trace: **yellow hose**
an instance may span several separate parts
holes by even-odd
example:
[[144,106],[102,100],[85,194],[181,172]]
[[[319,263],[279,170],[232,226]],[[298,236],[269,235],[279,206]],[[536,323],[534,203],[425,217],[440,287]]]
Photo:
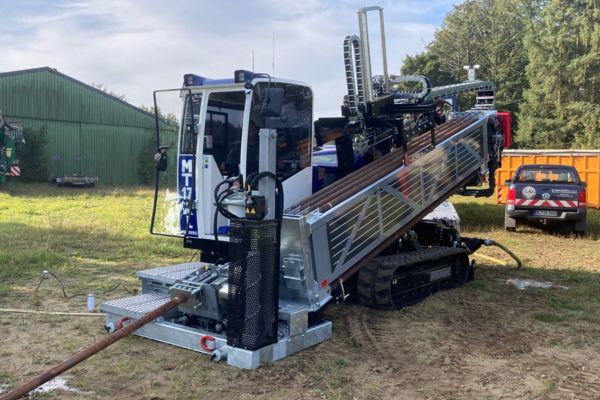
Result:
[[496,246],[503,250],[508,254],[515,260],[517,264],[517,268],[519,269],[522,267],[523,263],[521,259],[518,256],[505,246],[498,242],[491,240],[490,239],[491,245],[492,245]]
[[508,263],[499,259],[493,257],[478,253],[474,253],[473,256],[487,260],[499,265],[506,266],[508,265]]
[[[498,247],[503,250],[515,260],[517,264],[517,269],[519,269],[523,266],[523,262],[518,256],[505,246],[500,243],[490,239],[483,239],[481,242],[482,245],[487,246],[494,246]],[[500,265],[507,266],[508,263],[493,257],[488,256],[476,253],[472,255],[486,259]]]

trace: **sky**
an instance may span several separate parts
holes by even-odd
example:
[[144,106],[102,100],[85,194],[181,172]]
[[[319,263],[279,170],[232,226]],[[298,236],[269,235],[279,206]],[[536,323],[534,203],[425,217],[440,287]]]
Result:
[[[254,71],[272,73],[278,77],[306,82],[313,87],[316,117],[338,116],[345,86],[342,44],[345,36],[358,33],[357,8],[379,4],[384,10],[389,73],[398,74],[405,56],[423,51],[446,14],[459,0],[381,0],[377,1],[333,0],[233,0],[229,1],[187,0],[0,0],[0,72],[48,66],[86,83],[102,84],[110,91],[125,95],[127,101],[135,105],[151,105],[153,90],[180,87],[184,73],[193,73],[211,78],[231,78],[235,69],[252,69],[254,52]],[[369,22],[374,75],[381,72],[378,15],[370,12]]]

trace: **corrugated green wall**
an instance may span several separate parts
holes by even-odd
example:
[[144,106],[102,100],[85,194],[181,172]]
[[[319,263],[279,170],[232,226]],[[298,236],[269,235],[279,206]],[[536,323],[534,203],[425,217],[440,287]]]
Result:
[[151,157],[155,141],[154,120],[150,114],[102,93],[88,86],[47,68],[19,72],[0,74],[0,108],[7,116],[9,121],[19,120],[23,123],[23,127],[37,129],[43,126],[47,126],[48,136],[46,154],[50,171],[56,176],[76,174],[99,176],[101,183],[113,185],[133,185],[142,183],[139,172],[141,152],[148,152],[147,157]]

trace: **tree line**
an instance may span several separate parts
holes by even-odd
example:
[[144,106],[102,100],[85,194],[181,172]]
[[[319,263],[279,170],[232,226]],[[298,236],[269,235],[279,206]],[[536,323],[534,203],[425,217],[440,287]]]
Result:
[[496,82],[496,109],[512,111],[515,116],[516,145],[523,148],[600,148],[600,0],[467,0],[454,8],[446,17],[424,52],[406,57],[401,70],[403,75],[418,74],[428,76],[434,86],[463,82],[467,76],[462,66],[479,64],[478,78]]

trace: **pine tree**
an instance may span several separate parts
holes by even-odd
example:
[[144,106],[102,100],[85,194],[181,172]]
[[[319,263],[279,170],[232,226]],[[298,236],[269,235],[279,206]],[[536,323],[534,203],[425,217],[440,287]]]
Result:
[[519,145],[536,148],[600,148],[600,0],[553,0],[543,5],[540,19],[533,19],[529,27],[526,39],[526,45],[529,61],[527,76],[530,88],[524,94],[525,101],[519,116],[519,130],[516,139]]

